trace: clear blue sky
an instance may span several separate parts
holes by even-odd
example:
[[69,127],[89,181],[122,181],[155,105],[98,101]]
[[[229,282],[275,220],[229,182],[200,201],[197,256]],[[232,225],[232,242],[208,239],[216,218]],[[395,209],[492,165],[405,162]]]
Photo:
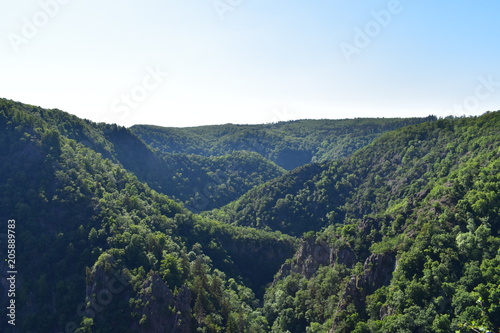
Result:
[[500,110],[500,1],[457,1],[403,0],[399,1],[295,0],[282,1],[260,0],[110,0],[106,1],[84,0],[7,1],[0,2],[0,96],[49,108],[58,108],[87,119],[117,123],[127,126],[146,123],[167,126],[185,126],[227,123],[260,123],[303,118],[340,118],[480,114],[488,110]]

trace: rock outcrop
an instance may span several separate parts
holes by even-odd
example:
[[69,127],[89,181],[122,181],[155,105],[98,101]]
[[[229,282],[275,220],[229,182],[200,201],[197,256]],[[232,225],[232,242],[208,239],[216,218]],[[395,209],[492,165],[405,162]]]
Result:
[[[330,245],[324,242],[318,241],[312,237],[302,241],[297,251],[291,260],[283,264],[274,281],[275,284],[280,280],[291,274],[296,273],[300,274],[309,279],[314,275],[321,266],[327,266],[344,265],[348,268],[352,268],[356,262],[364,259],[358,258],[353,250],[346,245],[339,248]],[[396,265],[396,258],[394,253],[378,254],[371,253],[367,256],[364,262],[363,271],[359,274],[353,275],[347,284],[339,301],[337,313],[341,313],[346,309],[348,304],[354,304],[357,310],[362,313],[366,305],[366,297],[374,292],[381,287],[389,284]],[[337,329],[337,324],[340,318],[335,317],[331,333],[341,332]],[[360,227],[369,230],[370,221],[367,220],[365,224]]]
[[[180,333],[187,333],[192,332],[191,312],[191,292],[186,286],[180,287],[175,296],[157,272],[150,272],[142,283],[133,287],[129,275],[114,267],[112,256],[107,256],[98,262],[92,269],[88,269],[87,274],[86,301],[81,305],[81,315],[93,319],[94,324],[100,327],[115,327],[126,324],[127,328],[131,328],[134,332],[147,333],[161,333],[165,332]],[[123,324],[123,318],[114,318],[108,314],[115,313],[117,309],[127,309],[133,315],[129,322]]]
[[158,273],[154,272],[149,275],[143,283],[136,302],[136,310],[140,321],[134,323],[134,331],[142,333],[161,333],[165,332],[180,333],[188,333],[192,331],[190,315],[191,310],[190,306],[191,298],[190,292],[186,287],[182,287],[175,297],[167,285],[162,280]]
[[[354,304],[357,310],[362,313],[366,306],[366,297],[374,292],[381,287],[389,285],[396,263],[396,258],[394,254],[372,254],[365,260],[363,272],[359,275],[353,275],[348,283],[342,296],[339,301],[337,314],[339,313],[347,308],[348,304]],[[337,327],[337,318],[335,318],[331,332],[332,333],[338,332]]]
[[317,242],[315,238],[309,238],[302,241],[297,251],[291,260],[283,265],[276,276],[275,282],[283,278],[292,273],[298,273],[310,279],[316,272],[320,266],[342,264],[349,268],[353,266],[356,261],[356,256],[352,249],[348,247],[337,248],[329,245],[324,242]]

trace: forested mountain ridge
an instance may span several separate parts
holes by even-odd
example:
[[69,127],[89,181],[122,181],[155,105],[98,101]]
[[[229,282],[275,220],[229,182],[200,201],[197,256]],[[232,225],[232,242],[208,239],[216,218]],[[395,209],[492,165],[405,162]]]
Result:
[[[17,267],[16,315],[18,319],[15,329],[20,332],[136,332],[165,331],[192,332],[199,328],[212,331],[245,332],[266,332],[267,325],[253,293],[243,282],[258,291],[269,282],[284,260],[293,254],[296,240],[285,235],[226,225],[194,215],[179,204],[138,181],[136,177],[100,154],[67,137],[34,114],[4,104],[0,109],[0,221],[15,220]],[[7,299],[6,285],[2,281],[1,305],[5,310]],[[6,238],[0,238],[1,249],[7,248]],[[6,261],[0,263],[3,274],[7,271]],[[1,320],[2,331],[7,331],[7,321]]]
[[[334,120],[306,120],[264,125],[226,125],[191,128],[160,128],[152,126],[135,126],[130,129],[112,124],[96,123],[79,118],[57,109],[49,110],[0,98],[0,108],[15,108],[39,118],[46,126],[57,130],[64,136],[83,144],[122,166],[154,189],[182,202],[194,213],[221,207],[235,200],[255,186],[284,174],[285,170],[278,166],[275,162],[287,168],[304,165],[312,160],[335,159],[349,154],[367,144],[382,133],[405,125],[434,120],[436,117],[418,118]],[[172,149],[164,147],[173,145]]]
[[58,131],[61,135],[74,140],[90,148],[135,174],[141,182],[145,182],[154,189],[186,204],[189,209],[195,212],[217,208],[234,200],[255,186],[283,174],[284,170],[268,160],[255,153],[247,152],[236,152],[216,157],[209,157],[180,153],[161,153],[153,150],[138,137],[128,129],[114,124],[96,123],[85,120],[56,109],[52,110],[20,103],[0,98],[0,110],[17,110],[40,120],[45,128],[51,128]]
[[472,145],[469,141],[485,143],[487,139],[494,146],[498,129],[495,122],[498,117],[498,112],[487,114],[479,118],[467,118],[445,119],[406,127],[384,134],[372,143],[343,159],[322,163],[306,165],[271,181],[255,188],[234,202],[209,214],[231,224],[259,227],[267,227],[297,236],[309,231],[318,231],[324,227],[348,220],[383,211],[392,205],[411,198],[432,185],[437,178],[443,177],[476,154],[479,148],[487,149],[478,144]]
[[[478,117],[432,119],[382,134],[338,159],[303,165],[283,175],[283,170],[257,152],[240,150],[226,154],[205,156],[152,149],[128,129],[80,120],[57,110],[49,110],[0,99],[0,221],[16,220],[17,289],[16,300],[19,332],[294,332],[492,332],[500,330],[500,303],[500,112],[490,112]],[[149,158],[160,171],[181,170],[170,182],[191,191],[191,185],[207,191],[193,203],[203,209],[214,207],[204,199],[221,203],[231,198],[219,194],[229,189],[226,173],[244,171],[243,182],[273,169],[278,177],[256,179],[259,185],[238,200],[218,210],[195,215],[182,204],[144,184],[118,157],[138,150],[138,165]],[[6,280],[2,278],[0,306],[6,305]],[[0,247],[6,249],[6,237],[0,237]],[[0,270],[7,273],[6,262],[0,261]],[[0,330],[7,331],[6,321],[0,322]],[[185,179],[187,174],[200,178]]]
[[267,291],[264,310],[273,332],[494,332],[500,328],[500,169],[500,112],[491,112],[478,117],[447,119],[411,126],[385,134],[370,145],[341,160],[320,165],[304,167],[254,189],[238,201],[212,215],[229,223],[269,228],[297,235],[309,230],[304,236],[301,247],[290,261],[282,267],[272,287]]
[[300,120],[261,125],[235,125],[231,124],[182,128],[173,128],[143,125],[136,125],[130,128],[136,134],[145,142],[153,148],[166,153],[187,153],[205,156],[219,156],[242,150],[255,152],[288,170],[313,162],[320,162],[335,159],[346,156],[366,145],[385,132],[413,124],[437,120],[433,115],[425,118],[369,118],[330,120]]

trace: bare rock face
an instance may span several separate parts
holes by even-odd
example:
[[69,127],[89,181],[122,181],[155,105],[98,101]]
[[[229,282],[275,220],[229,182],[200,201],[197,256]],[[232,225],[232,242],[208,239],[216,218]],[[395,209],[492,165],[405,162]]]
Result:
[[364,264],[364,272],[361,281],[365,290],[366,290],[367,294],[371,294],[381,287],[389,285],[396,263],[396,258],[394,254],[371,254],[366,260]]
[[321,265],[327,265],[330,263],[330,259],[332,255],[332,248],[325,244],[321,243],[317,244],[314,239],[306,239],[300,246],[298,250],[292,260],[292,262],[290,265],[290,271],[294,273],[299,273],[308,278],[312,277]]
[[[274,284],[280,280],[293,273],[297,273],[302,275],[307,278],[311,278],[321,266],[327,266],[344,265],[348,268],[352,268],[356,263],[364,258],[358,258],[353,250],[346,245],[339,248],[335,247],[324,242],[318,241],[314,238],[308,238],[302,241],[297,251],[291,260],[282,265],[281,269],[275,277]],[[366,296],[372,294],[378,289],[389,284],[396,265],[396,258],[394,253],[378,254],[368,254],[364,262],[362,274],[353,275],[347,284],[343,293],[339,300],[338,309],[339,314],[346,309],[348,304],[354,304],[358,312],[364,310],[366,303]],[[333,326],[330,332],[335,333],[344,332],[336,326],[341,318],[334,318]],[[360,227],[363,231],[368,230],[375,222],[366,219],[366,223]]]
[[353,251],[349,247],[336,248],[323,242],[317,242],[313,237],[302,241],[296,253],[293,257],[292,260],[282,265],[282,266],[276,277],[275,282],[283,278],[291,273],[298,273],[310,279],[316,272],[320,266],[342,264],[349,268],[353,266],[356,261],[356,257]]
[[192,313],[191,304],[191,292],[186,286],[182,286],[178,292],[175,301],[175,307],[176,311],[174,319],[174,325],[173,333],[187,333],[192,332],[191,311]]
[[186,287],[182,287],[175,298],[168,285],[163,282],[158,272],[152,272],[143,283],[136,302],[137,312],[140,319],[138,323],[135,323],[138,332],[143,333],[162,333],[166,332],[185,333],[191,332],[191,321],[190,317],[191,309],[190,305],[191,301],[190,291]]
[[389,284],[392,277],[392,273],[395,268],[395,256],[387,254],[372,254],[364,261],[364,272],[359,276],[352,276],[351,280],[347,286],[345,291],[344,298],[350,298],[354,300],[357,307],[363,307],[366,295],[371,294],[381,287]]
[[143,333],[159,333],[168,331],[172,331],[171,322],[171,318],[173,317],[172,308],[174,304],[174,297],[168,286],[164,283],[158,273],[156,272],[149,275],[143,283],[140,291],[137,296],[136,304],[139,321],[137,331]]
[[146,333],[161,333],[165,332],[180,333],[192,333],[191,311],[191,294],[188,288],[184,286],[179,289],[175,296],[169,287],[161,278],[158,272],[150,272],[141,285],[133,287],[127,275],[113,267],[112,258],[107,258],[87,271],[86,306],[82,309],[85,316],[92,318],[96,324],[108,327],[116,327],[124,322],[118,322],[119,318],[111,318],[108,314],[117,309],[127,309],[134,314],[126,326],[135,332]]
[[[359,310],[365,308],[366,302],[366,296],[371,294],[381,287],[389,285],[396,263],[396,258],[394,254],[372,254],[365,260],[363,273],[359,275],[353,275],[347,285],[343,295],[339,301],[338,310],[345,310],[350,301]],[[334,321],[331,333],[341,332],[337,330],[337,320]]]

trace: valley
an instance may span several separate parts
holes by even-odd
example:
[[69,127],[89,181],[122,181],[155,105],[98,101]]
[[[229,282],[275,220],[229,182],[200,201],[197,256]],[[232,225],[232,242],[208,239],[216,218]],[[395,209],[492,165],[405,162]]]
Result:
[[[181,128],[138,125],[128,128],[81,119],[57,109],[47,109],[0,98],[0,217],[5,235],[8,221],[16,220],[16,327],[21,332],[318,332],[492,332],[500,329],[500,112],[488,112],[476,117],[375,118],[300,120],[257,125],[219,125]],[[9,307],[7,279],[2,279],[1,307]],[[7,262],[0,262],[1,275],[7,277]],[[8,248],[7,236],[0,238],[2,252]]]

